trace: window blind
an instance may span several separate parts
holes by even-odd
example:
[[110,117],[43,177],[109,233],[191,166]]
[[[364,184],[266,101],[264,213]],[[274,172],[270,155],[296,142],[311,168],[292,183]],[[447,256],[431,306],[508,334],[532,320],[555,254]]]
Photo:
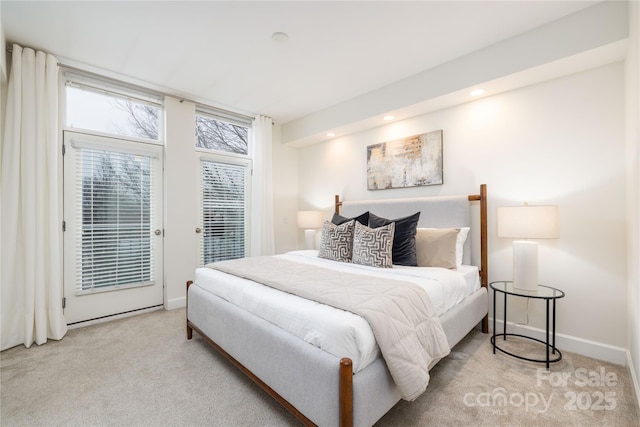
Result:
[[65,81],[65,85],[104,94],[154,106],[161,108],[164,103],[164,99],[163,95],[157,92],[147,89],[140,88],[123,82],[119,82],[105,77],[99,76],[85,72],[67,70],[64,74]]
[[201,241],[201,265],[217,261],[240,258],[245,257],[246,239],[245,218],[246,214],[245,181],[246,166],[202,160],[201,165],[201,222],[202,226]]
[[154,280],[153,273],[152,229],[153,220],[152,216],[154,203],[152,188],[152,156],[98,149],[78,148],[76,178],[77,190],[81,197],[76,198],[76,243],[77,292],[105,290],[111,287],[132,286],[152,284]]

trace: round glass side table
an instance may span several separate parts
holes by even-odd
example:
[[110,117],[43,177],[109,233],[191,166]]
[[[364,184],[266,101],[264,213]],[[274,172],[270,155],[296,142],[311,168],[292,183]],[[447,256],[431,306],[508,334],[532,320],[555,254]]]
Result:
[[[536,290],[529,290],[519,289],[513,286],[513,282],[509,281],[497,281],[489,283],[494,292],[493,299],[493,334],[491,337],[491,342],[493,346],[493,353],[495,354],[497,350],[516,358],[533,362],[545,363],[547,370],[550,364],[562,360],[562,353],[556,347],[556,301],[565,296],[564,292],[555,288],[543,285],[539,285]],[[545,301],[546,305],[546,337],[545,341],[533,337],[506,332],[507,318],[507,302],[508,296],[526,298],[541,299]],[[507,336],[514,336],[538,342],[545,345],[546,349],[546,359],[538,359],[526,357],[513,353],[502,348],[498,344],[500,336],[504,342],[507,340]],[[496,301],[498,292],[503,294],[503,330],[501,334],[496,331]]]

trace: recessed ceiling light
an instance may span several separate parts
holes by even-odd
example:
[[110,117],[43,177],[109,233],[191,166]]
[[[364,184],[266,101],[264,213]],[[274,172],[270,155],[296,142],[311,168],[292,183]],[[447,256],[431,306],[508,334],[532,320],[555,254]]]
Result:
[[469,95],[472,96],[479,96],[484,94],[485,92],[485,90],[483,89],[476,89],[472,91],[471,91]]
[[388,121],[390,121],[394,119],[395,117],[391,115],[387,115],[383,117],[383,120]]
[[286,33],[282,32],[274,32],[271,37],[273,41],[279,43],[283,43],[287,42],[289,37]]
[[329,132],[325,135],[328,137],[335,137],[336,135],[336,134],[332,132]]

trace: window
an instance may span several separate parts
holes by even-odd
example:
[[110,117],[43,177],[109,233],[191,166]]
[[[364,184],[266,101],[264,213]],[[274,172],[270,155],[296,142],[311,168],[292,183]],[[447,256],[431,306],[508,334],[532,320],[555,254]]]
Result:
[[121,87],[107,81],[80,75],[75,73],[67,72],[65,76],[66,94],[66,127],[70,129],[81,129],[100,133],[160,142],[162,138],[162,98],[125,87]]
[[201,220],[200,259],[201,265],[217,261],[240,258],[244,257],[247,249],[248,241],[247,223],[248,211],[248,188],[250,173],[250,164],[248,160],[239,160],[233,163],[226,159],[205,156],[201,160],[201,175],[200,206]]
[[228,115],[223,115],[198,109],[196,112],[196,148],[244,155],[248,155],[248,141],[250,121]]

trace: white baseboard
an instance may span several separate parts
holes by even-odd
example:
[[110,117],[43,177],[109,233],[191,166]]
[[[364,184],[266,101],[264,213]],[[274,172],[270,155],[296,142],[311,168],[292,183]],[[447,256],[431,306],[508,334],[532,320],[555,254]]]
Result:
[[170,299],[165,302],[165,310],[172,310],[174,309],[186,307],[186,296]]
[[142,314],[164,309],[162,305],[156,306],[127,312],[103,317],[80,322],[75,323],[67,325],[68,330],[84,327],[107,322],[114,320],[121,319]]
[[158,310],[171,310],[186,307],[186,296],[169,300],[162,307],[162,305],[128,312],[80,322],[67,325],[69,330],[78,328],[102,323],[150,312]]
[[[627,349],[567,335],[556,333],[556,347],[561,351],[567,351],[600,360],[624,366],[628,366]],[[526,325],[516,324],[507,321],[507,333],[515,333],[539,339],[543,341],[545,340],[546,331]],[[503,321],[496,318],[496,329],[500,332],[503,327]],[[490,318],[489,323],[491,328],[494,320]]]
[[629,368],[637,401],[639,408],[640,406],[640,381],[636,373],[636,371],[630,351],[627,351],[627,367]]

